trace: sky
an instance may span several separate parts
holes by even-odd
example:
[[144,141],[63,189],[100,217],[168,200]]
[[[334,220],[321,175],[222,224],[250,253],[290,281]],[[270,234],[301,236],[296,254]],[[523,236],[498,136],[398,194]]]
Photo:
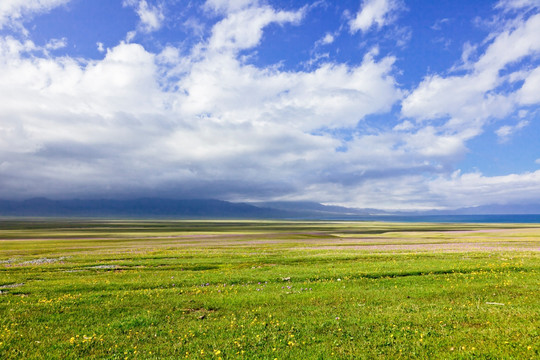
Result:
[[54,198],[132,198],[136,197],[211,198],[233,201],[310,201],[362,208],[397,209],[447,209],[495,204],[528,204],[540,202],[540,0],[342,0],[338,1],[268,0],[0,0],[0,199]]

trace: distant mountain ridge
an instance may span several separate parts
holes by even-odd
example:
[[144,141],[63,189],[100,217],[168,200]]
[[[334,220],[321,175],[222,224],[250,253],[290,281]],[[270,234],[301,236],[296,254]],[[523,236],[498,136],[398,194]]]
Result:
[[0,200],[0,216],[59,217],[116,217],[139,218],[234,219],[347,219],[364,218],[374,215],[389,215],[408,216],[431,215],[500,215],[523,214],[540,214],[540,204],[499,205],[499,204],[448,210],[414,211],[398,211],[392,212],[383,210],[350,208],[305,201],[289,202],[283,201],[244,203],[237,203],[212,199],[176,199],[144,198],[123,200],[105,199],[83,200],[79,199],[65,200],[54,200],[43,198],[34,198],[20,201],[12,200]]
[[249,203],[259,207],[276,209],[288,211],[293,211],[305,213],[337,215],[368,215],[374,212],[379,212],[375,209],[361,209],[330,205],[324,205],[316,202],[304,201],[294,201],[290,202],[284,201],[272,201],[268,202],[261,202]]
[[101,199],[93,200],[82,200],[78,199],[68,200],[52,200],[44,198],[35,198],[21,201],[0,200],[0,216],[34,216],[57,217],[135,217],[139,218],[152,217],[208,218],[281,218],[290,215],[285,211],[262,208],[242,203],[233,203],[225,201],[210,199],[185,199],[181,200],[152,198],[147,198],[124,200]]

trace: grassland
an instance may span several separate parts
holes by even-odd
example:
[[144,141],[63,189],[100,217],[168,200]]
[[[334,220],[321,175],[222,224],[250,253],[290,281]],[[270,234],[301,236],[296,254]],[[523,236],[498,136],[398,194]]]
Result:
[[536,359],[540,358],[540,224],[416,224],[394,223],[218,221],[5,221],[0,222],[0,358],[75,359],[83,358],[132,359],[237,359]]

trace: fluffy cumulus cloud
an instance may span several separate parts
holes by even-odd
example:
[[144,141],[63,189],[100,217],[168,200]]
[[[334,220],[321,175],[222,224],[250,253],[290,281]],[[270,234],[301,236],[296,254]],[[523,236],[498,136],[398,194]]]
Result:
[[[443,117],[451,118],[447,125],[459,123],[461,129],[480,126],[491,117],[503,117],[520,105],[537,102],[536,87],[537,70],[523,72],[521,68],[511,70],[510,66],[529,56],[538,56],[540,52],[540,42],[537,35],[540,31],[540,14],[537,14],[496,36],[476,62],[467,65],[470,69],[466,74],[445,76],[437,75],[426,77],[414,91],[403,101],[402,108],[404,115],[415,118],[419,121]],[[526,83],[517,91],[509,91],[503,86],[520,80]]]
[[459,124],[460,129],[470,130],[479,129],[489,117],[502,117],[506,115],[521,103],[535,102],[536,95],[531,94],[536,88],[534,82],[538,74],[534,71],[525,75],[525,82],[527,86],[517,92],[508,92],[503,85],[521,80],[523,76],[520,69],[510,73],[503,74],[509,66],[528,56],[537,56],[540,52],[540,41],[538,37],[540,30],[540,14],[537,14],[511,28],[504,31],[496,36],[476,62],[466,65],[470,69],[466,74],[445,76],[437,75],[426,77],[412,93],[403,101],[402,108],[404,116],[412,117],[420,121],[443,117],[450,117],[449,126]]
[[[391,74],[394,60],[391,56],[376,60],[370,52],[357,67],[327,62],[311,72],[287,72],[274,67],[261,68],[241,62],[238,51],[256,46],[260,41],[264,28],[270,24],[296,24],[303,18],[304,10],[284,11],[251,4],[226,7],[227,15],[215,24],[210,37],[195,47],[188,57],[181,57],[177,49],[170,47],[155,55],[136,43],[122,43],[108,50],[103,59],[90,61],[66,57],[40,57],[33,42],[6,37],[0,42],[1,75],[2,153],[1,165],[3,194],[71,196],[86,192],[107,195],[138,190],[157,194],[163,192],[180,196],[212,196],[230,198],[253,198],[301,192],[306,181],[318,181],[318,175],[339,167],[332,155],[341,144],[340,140],[315,133],[322,128],[354,127],[366,115],[389,110],[401,95]],[[215,9],[222,10],[218,2],[214,2]],[[348,154],[340,161],[350,161]]]
[[[439,139],[443,133],[452,143],[460,144],[463,149],[468,140],[482,133],[487,124],[497,119],[505,119],[511,114],[526,106],[540,103],[538,95],[538,69],[529,70],[527,65],[519,66],[524,59],[536,59],[540,54],[540,14],[533,15],[503,24],[503,29],[497,29],[486,41],[484,49],[475,60],[469,60],[469,53],[462,56],[463,64],[458,74],[436,74],[425,77],[420,83],[402,102],[402,114],[420,124],[436,124]],[[429,183],[429,193],[449,206],[474,206],[489,203],[505,203],[511,201],[538,201],[538,172],[503,176],[487,177],[478,172],[470,173],[439,176]],[[530,120],[522,119],[517,122],[500,126],[495,132],[500,142],[507,142],[512,135],[529,125]],[[537,6],[535,1],[509,2],[502,1],[498,5],[506,10]],[[464,53],[469,51],[471,45],[464,46]],[[525,109],[519,112],[525,114]]]
[[162,27],[165,17],[163,13],[163,6],[158,4],[154,5],[150,4],[145,0],[124,0],[124,6],[131,6],[135,8],[140,20],[139,27],[140,30],[147,33],[158,30]]
[[349,22],[350,30],[353,33],[360,31],[365,32],[374,26],[378,29],[394,21],[397,13],[402,7],[401,3],[397,0],[364,0],[360,10],[353,19]]
[[[386,208],[429,208],[474,205],[489,202],[490,191],[508,200],[519,200],[527,193],[540,194],[538,172],[489,177],[476,173],[454,173],[456,163],[467,154],[467,141],[482,132],[490,120],[499,119],[523,107],[539,104],[539,68],[511,67],[527,57],[539,56],[540,15],[532,15],[493,33],[473,60],[466,56],[460,72],[428,75],[413,90],[403,89],[397,80],[396,55],[380,53],[378,48],[368,49],[354,64],[329,60],[307,70],[285,68],[279,64],[263,65],[252,62],[269,26],[295,28],[304,22],[310,11],[305,7],[284,10],[256,0],[208,0],[201,11],[216,19],[206,34],[188,48],[169,44],[152,51],[135,42],[124,42],[105,48],[101,42],[96,43],[103,57],[95,59],[50,55],[70,43],[69,38],[52,39],[41,47],[23,36],[1,35],[0,44],[0,197],[26,198],[32,196],[68,197],[149,195],[183,197],[212,197],[233,200],[314,200],[352,206]],[[352,32],[389,24],[399,4],[393,1],[366,0],[356,18],[350,24]],[[0,25],[24,20],[24,15],[44,11],[65,1],[7,2],[12,6],[0,5]],[[156,2],[126,0],[141,19],[137,31],[153,32],[163,26],[165,11]],[[515,124],[499,124],[499,137],[508,137],[528,124],[526,118]],[[392,123],[371,129],[366,120],[370,116],[395,116]],[[321,44],[332,44],[335,36],[324,32]]]
[[303,11],[290,12],[288,11],[277,11],[267,6],[263,7],[252,7],[231,13],[224,19],[215,25],[212,31],[212,36],[208,44],[208,48],[213,51],[236,50],[251,48],[257,45],[261,38],[264,27],[272,23],[282,24],[298,22],[302,17]]
[[2,0],[0,3],[0,29],[7,26],[12,26],[21,27],[23,20],[37,13],[41,13],[46,12],[60,5],[67,4],[70,0]]

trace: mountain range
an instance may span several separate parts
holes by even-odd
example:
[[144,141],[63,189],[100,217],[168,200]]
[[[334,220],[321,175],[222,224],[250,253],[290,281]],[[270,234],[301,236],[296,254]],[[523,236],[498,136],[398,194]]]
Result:
[[146,198],[122,200],[104,199],[84,200],[80,199],[62,200],[54,200],[43,198],[35,198],[26,200],[0,200],[0,216],[63,217],[116,217],[139,218],[175,218],[198,219],[211,218],[224,219],[351,219],[373,215],[398,215],[402,216],[437,215],[469,215],[492,214],[540,214],[540,204],[511,204],[503,205],[499,204],[450,210],[414,211],[399,211],[393,212],[368,208],[362,209],[328,205],[312,202],[288,202],[284,201],[269,202],[238,203],[212,199],[174,199]]

